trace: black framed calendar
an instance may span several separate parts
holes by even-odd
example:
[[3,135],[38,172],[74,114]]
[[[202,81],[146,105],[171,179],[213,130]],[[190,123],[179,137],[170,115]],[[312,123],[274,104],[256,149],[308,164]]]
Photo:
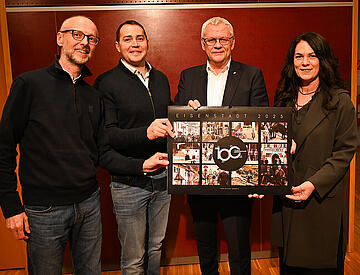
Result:
[[168,177],[168,193],[177,194],[183,193],[190,194],[285,194],[290,193],[291,185],[291,160],[290,156],[291,136],[291,108],[283,107],[200,107],[197,111],[189,107],[169,106],[168,115],[175,134],[174,138],[168,137],[168,154],[169,158]]

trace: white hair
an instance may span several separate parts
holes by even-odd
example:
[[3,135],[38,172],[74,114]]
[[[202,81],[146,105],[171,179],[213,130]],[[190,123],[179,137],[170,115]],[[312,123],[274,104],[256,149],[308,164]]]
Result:
[[222,23],[228,26],[229,27],[231,36],[235,36],[234,35],[233,27],[229,21],[224,18],[218,17],[214,17],[207,20],[207,21],[203,23],[201,31],[201,38],[205,38],[204,37],[205,28],[210,24],[214,25],[218,25],[218,24]]

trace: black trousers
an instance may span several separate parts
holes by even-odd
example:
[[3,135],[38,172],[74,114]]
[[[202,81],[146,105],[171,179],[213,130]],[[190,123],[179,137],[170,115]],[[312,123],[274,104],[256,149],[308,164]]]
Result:
[[245,196],[230,196],[188,195],[188,201],[193,218],[196,238],[201,270],[203,275],[218,275],[218,247],[217,232],[216,228],[218,220],[218,213],[220,213],[228,245],[229,263],[232,275],[251,275],[251,252],[249,240],[249,232],[251,221],[251,212],[253,201]]

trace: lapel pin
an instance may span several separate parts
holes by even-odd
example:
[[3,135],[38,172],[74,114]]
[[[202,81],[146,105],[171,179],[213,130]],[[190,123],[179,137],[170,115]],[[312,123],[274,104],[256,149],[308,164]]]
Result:
[[234,70],[233,75],[236,75],[237,72],[235,71]]

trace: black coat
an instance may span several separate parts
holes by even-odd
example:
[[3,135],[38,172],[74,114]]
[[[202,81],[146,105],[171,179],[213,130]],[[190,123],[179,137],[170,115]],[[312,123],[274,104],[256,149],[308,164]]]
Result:
[[343,90],[332,91],[332,102],[337,106],[335,110],[327,110],[322,107],[324,95],[320,92],[313,100],[304,118],[298,127],[296,152],[293,158],[294,184],[299,185],[305,181],[309,181],[316,187],[311,196],[305,202],[297,203],[284,198],[275,200],[274,204],[271,239],[273,244],[284,248],[284,262],[289,266],[309,268],[336,268],[338,246],[341,229],[343,234],[343,241],[342,245],[345,253],[347,238],[347,220],[346,193],[348,181],[349,165],[357,146],[357,130],[354,107],[347,92]]

